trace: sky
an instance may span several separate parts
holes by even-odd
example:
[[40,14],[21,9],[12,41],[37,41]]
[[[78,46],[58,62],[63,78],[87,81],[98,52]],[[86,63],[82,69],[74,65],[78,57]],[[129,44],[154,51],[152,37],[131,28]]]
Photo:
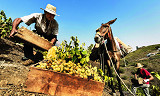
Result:
[[[117,18],[116,22],[114,22],[111,26],[114,38],[115,37],[117,37],[127,45],[131,46],[135,51],[136,47],[136,46],[141,47],[141,46],[145,46],[157,44],[160,44],[160,0],[22,0],[0,0],[0,10],[4,10],[6,14],[7,18],[10,17],[14,20],[15,18],[19,18],[34,13],[45,13],[39,8],[41,8],[45,9],[47,4],[51,4],[57,8],[57,12],[56,13],[61,16],[56,16],[55,18],[59,24],[59,30],[58,39],[60,43],[64,40],[70,41],[70,37],[73,36],[77,36],[80,41],[80,44],[85,43],[87,48],[90,44],[95,44],[94,40],[95,32],[96,29],[101,26],[102,23],[106,23],[111,20]],[[19,26],[19,27],[24,26],[28,28],[29,29],[33,29],[34,23],[30,26],[28,26],[23,23],[22,22]]]

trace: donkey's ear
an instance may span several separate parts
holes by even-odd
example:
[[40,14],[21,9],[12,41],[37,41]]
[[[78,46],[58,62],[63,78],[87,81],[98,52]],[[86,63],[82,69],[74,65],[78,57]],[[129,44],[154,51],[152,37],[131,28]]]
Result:
[[100,28],[98,28],[97,27],[96,32],[99,32],[100,30]]
[[116,17],[115,19],[108,22],[109,25],[114,23],[117,19]]

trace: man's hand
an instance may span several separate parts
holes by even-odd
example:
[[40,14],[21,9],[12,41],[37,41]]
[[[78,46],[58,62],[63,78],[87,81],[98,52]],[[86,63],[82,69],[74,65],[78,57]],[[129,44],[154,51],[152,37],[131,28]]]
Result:
[[9,37],[13,37],[14,35],[17,31],[16,29],[12,29],[12,30]]
[[22,21],[22,19],[20,18],[16,18],[13,22],[12,26],[12,30],[9,37],[13,37],[16,32],[17,32],[17,28],[18,26]]
[[55,38],[54,37],[51,41],[52,45],[54,46],[57,39]]
[[137,74],[135,74],[135,78],[137,81]]
[[145,79],[143,80],[145,84],[146,83],[150,80],[148,79]]

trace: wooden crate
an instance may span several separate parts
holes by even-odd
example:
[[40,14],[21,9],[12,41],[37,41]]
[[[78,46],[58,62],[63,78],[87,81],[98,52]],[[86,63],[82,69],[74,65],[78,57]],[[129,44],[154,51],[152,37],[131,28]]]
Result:
[[27,89],[26,87],[25,90],[26,91],[34,92],[43,93],[55,96],[102,96],[104,85],[104,83],[100,82],[98,82],[91,80],[81,78],[76,76],[72,76],[68,74],[56,72],[50,71],[52,70],[47,70],[39,69],[34,67],[30,67],[30,72],[28,74],[28,78],[26,82]]
[[47,40],[41,37],[37,34],[36,35],[33,31],[26,29],[28,28],[22,27],[18,29],[18,32],[14,35],[17,39],[18,36],[18,41],[27,43],[34,47],[37,47],[41,49],[48,50],[52,47],[52,44]]
[[138,79],[138,84],[143,84],[143,78],[138,78],[137,81]]

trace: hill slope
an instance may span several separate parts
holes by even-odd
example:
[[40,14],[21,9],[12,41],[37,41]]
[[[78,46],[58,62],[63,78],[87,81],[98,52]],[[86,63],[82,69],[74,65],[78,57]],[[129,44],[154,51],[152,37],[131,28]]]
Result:
[[[140,63],[144,65],[144,68],[148,70],[150,72],[158,72],[159,75],[160,73],[160,51],[158,51],[158,48],[160,48],[160,44],[155,44],[157,45],[152,45],[144,47],[139,48],[139,49],[128,54],[125,58],[121,59],[121,66],[120,70],[121,72],[121,76],[124,80],[124,81],[129,87],[131,84],[131,78],[135,77],[134,76],[134,72],[135,73],[137,69],[134,68],[136,64],[136,63]],[[151,85],[155,85],[160,86],[160,82],[159,81],[156,77],[153,78],[155,79],[151,81]],[[126,66],[125,68],[125,64],[126,62]]]

